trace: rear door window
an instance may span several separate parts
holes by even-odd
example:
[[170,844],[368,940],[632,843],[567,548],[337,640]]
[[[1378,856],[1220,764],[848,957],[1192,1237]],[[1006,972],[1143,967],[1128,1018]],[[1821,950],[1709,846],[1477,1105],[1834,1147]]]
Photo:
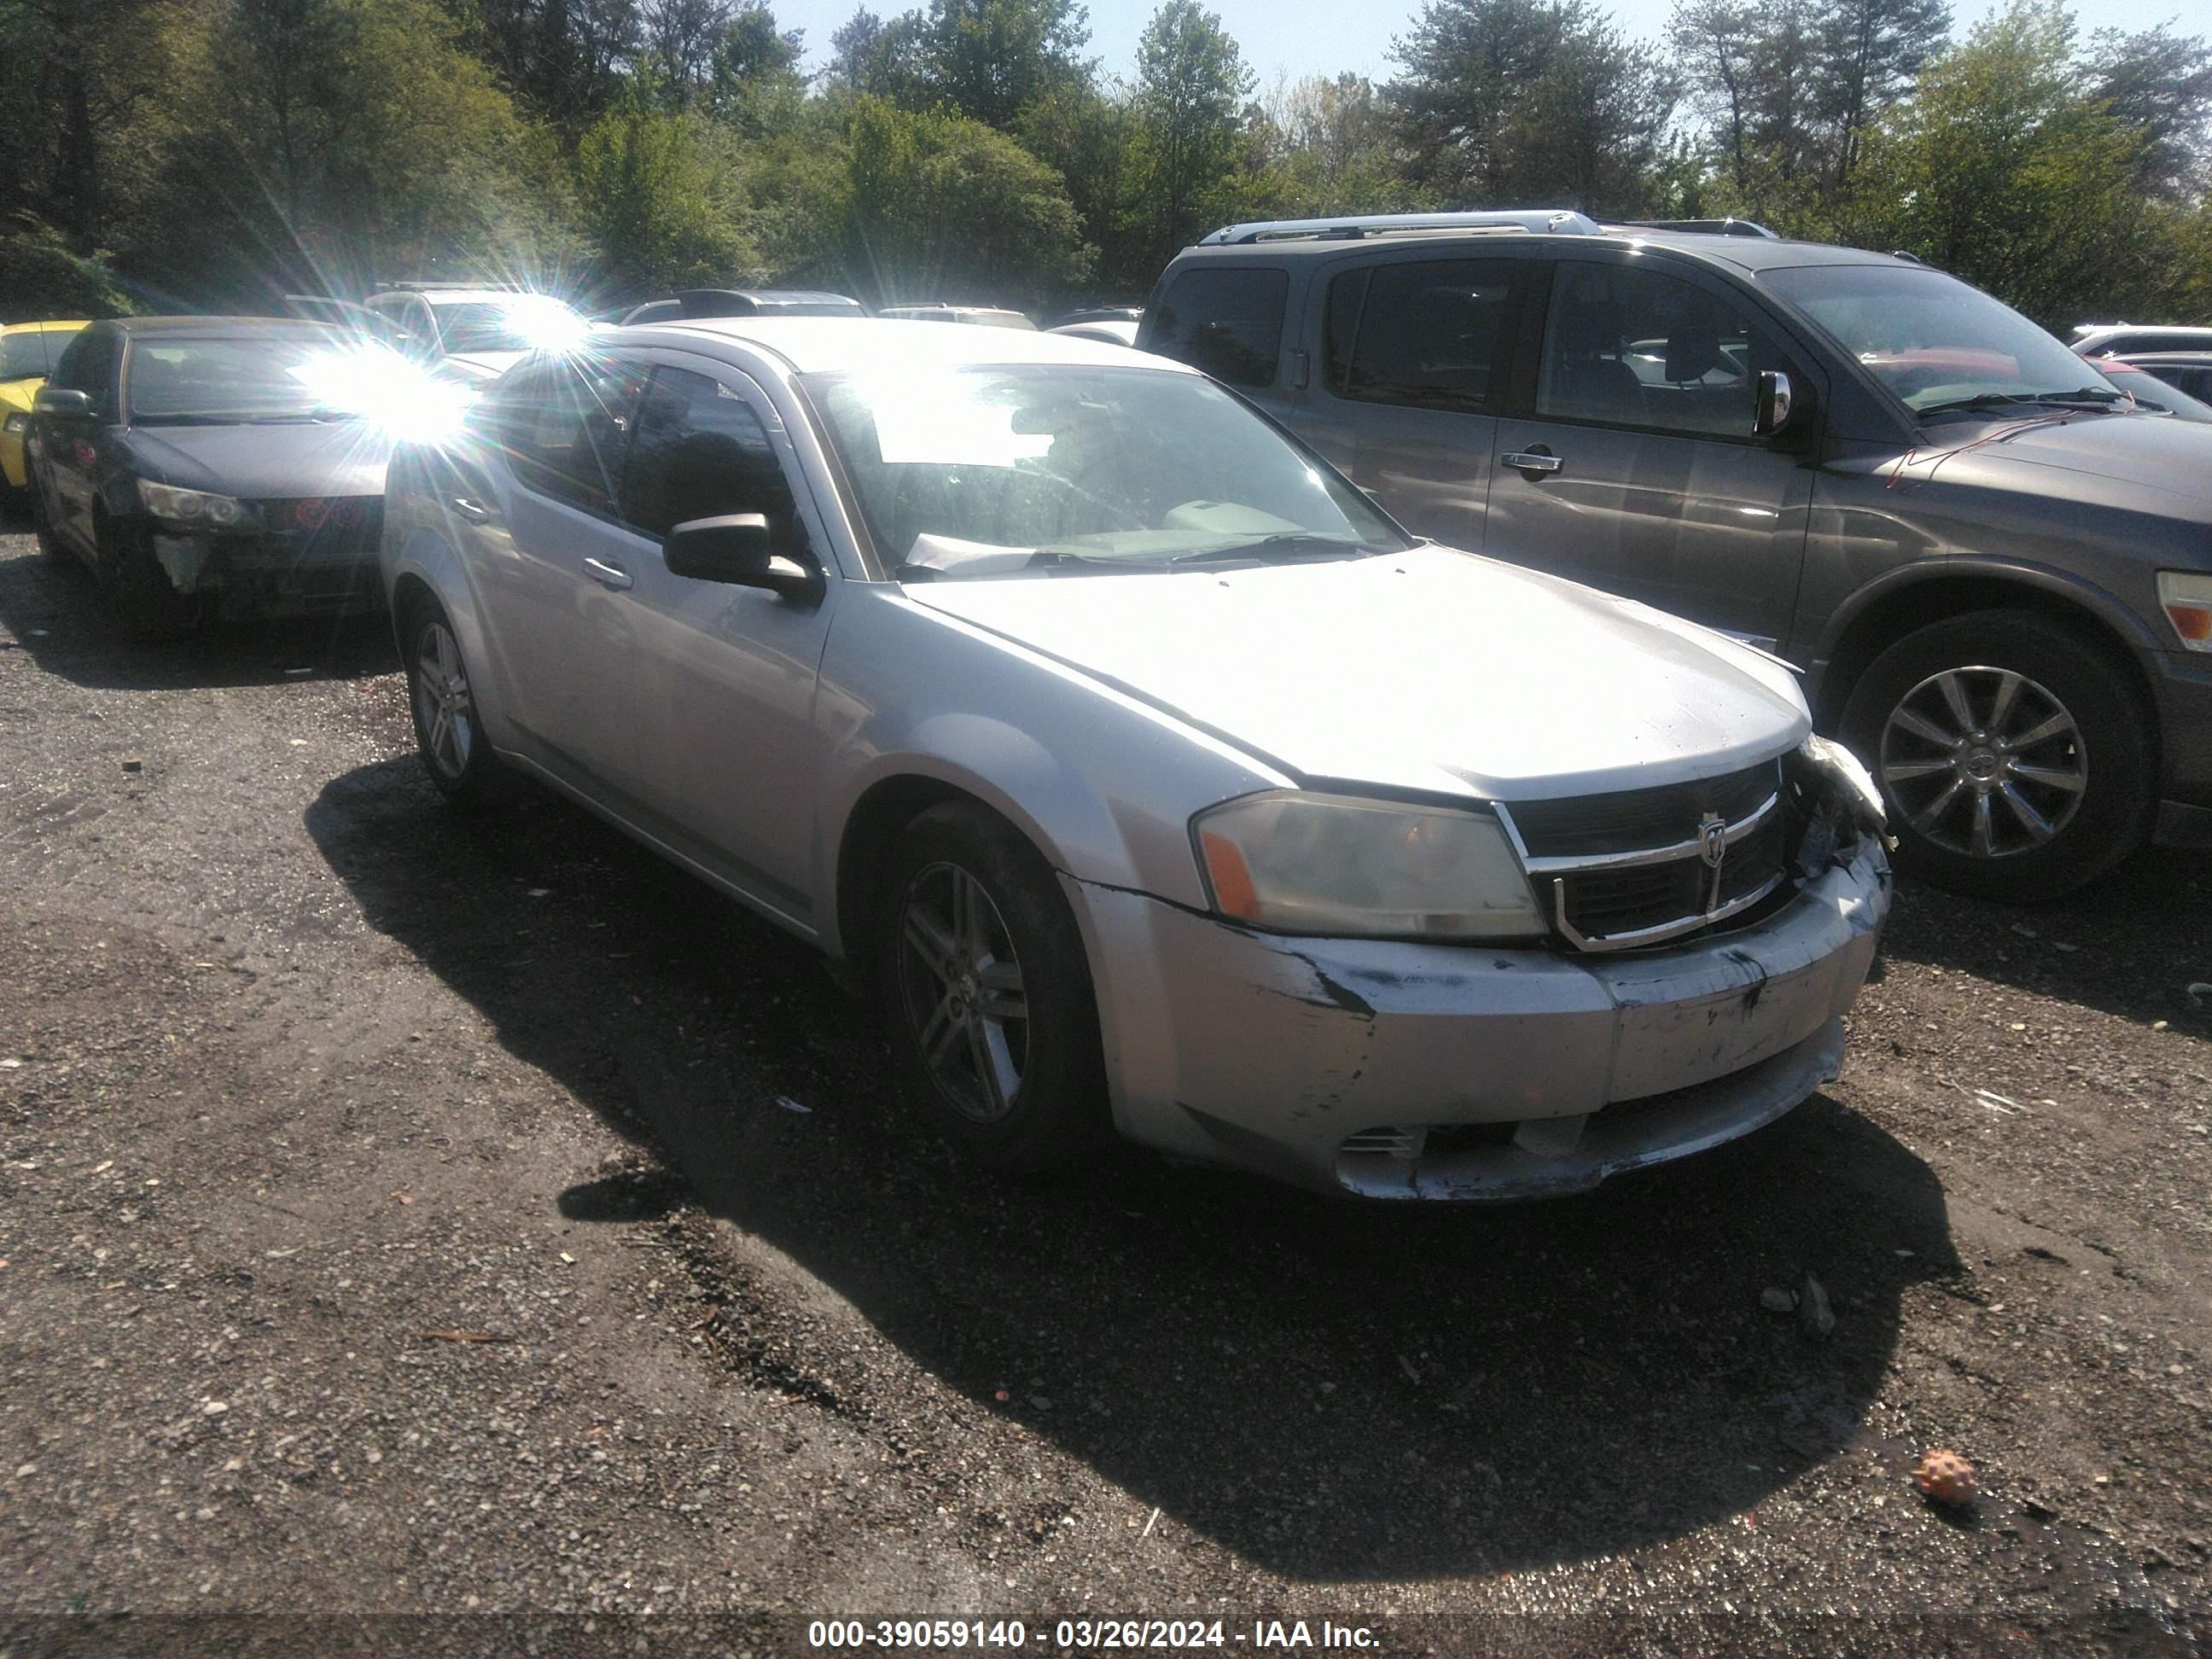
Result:
[[678,524],[732,514],[763,514],[781,545],[791,537],[795,520],[793,495],[767,428],[744,396],[707,374],[664,366],[656,369],[639,410],[623,491],[625,519],[648,536],[664,537]]
[[1279,268],[1197,266],[1175,278],[1158,303],[1147,349],[1184,362],[1224,383],[1260,390],[1275,385],[1289,287],[1288,274]]
[[1330,388],[1338,397],[1427,408],[1480,411],[1491,405],[1502,382],[1504,356],[1513,337],[1515,262],[1502,259],[1384,264],[1338,276],[1331,283],[1327,309],[1327,355]]
[[516,477],[526,489],[597,514],[621,517],[620,489],[631,415],[644,386],[645,370],[616,359],[562,358],[526,371],[512,390],[503,386],[489,411],[489,427]]

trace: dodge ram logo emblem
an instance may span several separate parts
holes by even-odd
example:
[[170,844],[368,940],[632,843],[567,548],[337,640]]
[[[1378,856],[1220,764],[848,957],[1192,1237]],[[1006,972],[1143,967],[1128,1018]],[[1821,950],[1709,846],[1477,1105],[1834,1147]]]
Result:
[[1718,814],[1706,813],[1698,824],[1699,856],[1707,867],[1717,871],[1724,861],[1728,843],[1728,824]]

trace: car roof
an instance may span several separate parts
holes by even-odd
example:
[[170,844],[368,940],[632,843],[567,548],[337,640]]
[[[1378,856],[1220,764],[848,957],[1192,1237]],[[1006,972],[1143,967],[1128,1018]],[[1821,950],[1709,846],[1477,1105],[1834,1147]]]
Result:
[[1186,247],[1176,257],[1178,262],[1203,260],[1248,264],[1278,260],[1329,258],[1356,252],[1417,246],[1492,249],[1536,245],[1554,256],[1575,257],[1601,247],[1656,246],[1751,272],[1783,267],[1861,264],[1929,268],[1888,254],[1828,244],[1703,232],[1618,228],[1566,235],[1534,234],[1510,225],[1407,229],[1386,236],[1334,236],[1319,234],[1244,243],[1212,244]]
[[1196,374],[1182,366],[1117,346],[1043,331],[953,328],[920,320],[880,319],[739,317],[673,320],[608,329],[594,336],[595,344],[606,347],[659,345],[706,349],[722,342],[747,343],[772,352],[793,373],[831,373],[898,366],[945,367],[1040,363],[1138,366]]
[[520,289],[443,287],[404,287],[377,292],[371,299],[388,299],[404,295],[418,298],[434,307],[449,303],[501,303],[526,299],[566,304],[556,296]]
[[2176,367],[2212,366],[2212,343],[2204,349],[2167,349],[2146,351],[2125,351],[2114,361],[2141,367],[2172,366]]
[[332,325],[302,319],[228,315],[179,315],[173,316],[135,317],[106,319],[100,325],[133,335],[267,332],[317,336],[341,336],[351,332]]
[[47,319],[5,324],[0,324],[0,335],[24,334],[40,332],[80,330],[89,325],[90,319]]

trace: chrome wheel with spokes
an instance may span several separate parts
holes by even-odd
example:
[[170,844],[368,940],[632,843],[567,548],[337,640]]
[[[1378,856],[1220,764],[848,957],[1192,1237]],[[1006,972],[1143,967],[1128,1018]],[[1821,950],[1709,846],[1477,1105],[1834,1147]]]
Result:
[[471,684],[458,635],[447,613],[428,594],[420,592],[402,599],[397,636],[402,641],[410,687],[410,703],[420,754],[432,781],[450,804],[471,811],[498,805],[509,797],[514,780],[486,738],[477,692]]
[[1966,892],[2011,900],[2045,900],[2079,887],[2142,842],[2158,795],[2154,716],[2134,666],[2124,652],[2083,620],[2009,609],[1966,612],[1929,622],[1894,641],[1855,676],[1841,709],[1838,735],[1873,768],[1887,802],[1896,866],[1907,875]]
[[2089,750],[2078,720],[2048,688],[2009,668],[1969,665],[1944,670],[1919,681],[1891,709],[1881,742],[1880,775],[1913,828],[1936,846],[1968,857],[1993,860],[2032,852],[2053,842],[2074,818],[2089,786]]
[[969,1158],[1004,1173],[1032,1174],[1068,1166],[1094,1151],[1109,1133],[1097,1011],[1082,938],[1053,866],[1022,834],[979,802],[955,799],[925,809],[903,828],[888,850],[871,916],[872,976],[882,1000],[894,1070],[902,1095],[936,1131]]
[[897,963],[902,1004],[923,1062],[950,1104],[965,1118],[980,1124],[997,1122],[1012,1111],[1020,1090],[1029,1048],[1029,1010],[1020,963],[1006,922],[980,880],[956,864],[937,861],[915,871],[907,887],[898,925]]
[[458,645],[443,618],[428,619],[418,633],[414,666],[414,708],[425,756],[434,769],[456,783],[465,775],[476,738],[473,703]]

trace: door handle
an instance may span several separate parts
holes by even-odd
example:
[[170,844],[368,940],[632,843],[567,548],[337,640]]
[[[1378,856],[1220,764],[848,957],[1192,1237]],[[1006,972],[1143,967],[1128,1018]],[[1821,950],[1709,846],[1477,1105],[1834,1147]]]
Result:
[[1501,456],[1502,464],[1526,472],[1551,473],[1559,471],[1563,464],[1561,459],[1541,450],[1526,452],[1507,453]]
[[464,519],[472,522],[481,523],[488,520],[492,516],[489,509],[471,498],[458,495],[449,498],[449,504],[453,510]]
[[592,558],[584,560],[584,568],[593,579],[611,590],[627,590],[634,585],[632,577],[619,567]]

